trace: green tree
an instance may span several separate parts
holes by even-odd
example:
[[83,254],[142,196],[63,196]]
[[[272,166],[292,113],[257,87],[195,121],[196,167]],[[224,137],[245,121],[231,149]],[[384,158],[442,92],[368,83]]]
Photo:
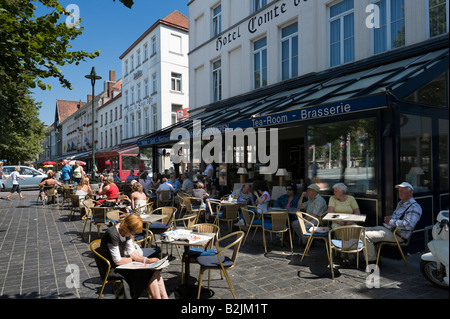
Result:
[[[30,98],[30,88],[51,89],[49,85],[43,82],[48,78],[58,78],[62,86],[71,89],[71,84],[63,75],[60,67],[69,64],[78,64],[86,59],[97,57],[101,52],[90,53],[82,51],[70,51],[72,41],[82,34],[83,27],[76,28],[66,25],[66,20],[70,14],[59,4],[58,0],[0,0],[0,127],[2,131],[0,135],[0,159],[6,159],[12,162],[31,160],[40,152],[40,140],[43,135],[44,126],[38,119],[39,104]],[[47,13],[36,17],[37,5],[43,8]]]

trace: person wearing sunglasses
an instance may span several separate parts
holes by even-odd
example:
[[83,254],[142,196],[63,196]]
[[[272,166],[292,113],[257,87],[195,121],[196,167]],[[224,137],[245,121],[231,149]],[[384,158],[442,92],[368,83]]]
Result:
[[274,203],[274,207],[285,208],[297,208],[300,198],[296,195],[297,189],[297,185],[293,182],[289,182],[286,187],[286,194],[280,196]]

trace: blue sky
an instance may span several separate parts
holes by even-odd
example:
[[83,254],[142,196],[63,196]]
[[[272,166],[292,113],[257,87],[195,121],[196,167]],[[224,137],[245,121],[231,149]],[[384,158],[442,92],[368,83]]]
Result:
[[176,9],[188,17],[188,0],[136,0],[131,10],[118,1],[114,2],[112,0],[60,0],[60,4],[66,8],[69,4],[76,4],[80,10],[81,24],[84,28],[83,34],[70,44],[74,45],[71,50],[82,50],[88,52],[102,51],[100,56],[94,59],[88,59],[77,66],[73,65],[62,67],[63,75],[72,83],[73,91],[63,87],[57,79],[44,79],[43,81],[51,85],[52,89],[43,91],[38,88],[33,90],[33,98],[38,102],[42,102],[39,119],[47,125],[51,125],[54,121],[56,99],[79,101],[86,101],[86,96],[92,92],[90,81],[83,76],[89,73],[94,65],[97,73],[103,78],[95,84],[95,94],[100,93],[103,89],[104,80],[108,80],[109,70],[116,70],[116,80],[122,77],[120,55],[157,20],[163,18]]

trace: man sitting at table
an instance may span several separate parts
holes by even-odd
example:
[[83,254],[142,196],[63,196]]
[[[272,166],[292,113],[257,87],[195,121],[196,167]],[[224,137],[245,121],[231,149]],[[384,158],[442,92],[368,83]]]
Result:
[[169,183],[167,178],[162,178],[162,184],[157,188],[156,193],[157,194],[159,195],[159,199],[162,200],[161,196],[161,192],[167,190],[171,191],[170,192],[170,196],[169,197],[171,200],[173,195],[171,195],[175,192],[175,188]]
[[394,232],[395,228],[399,228],[396,234],[399,242],[405,242],[412,235],[412,231],[421,217],[422,213],[422,208],[413,197],[413,193],[414,189],[412,185],[406,182],[404,182],[394,187],[398,189],[398,196],[400,200],[391,216],[385,216],[383,226],[367,227],[365,234],[367,241],[367,247],[368,263],[375,263],[377,256],[375,247],[375,243],[382,241],[395,242]]
[[[327,204],[325,200],[319,193],[320,189],[318,185],[314,184],[308,185],[307,191],[302,193],[297,208],[304,211],[308,214],[313,216],[317,218],[322,214],[327,211]],[[297,235],[302,239],[302,232],[299,223],[298,218],[291,223],[291,225]],[[312,218],[311,222],[316,226],[317,222]],[[305,196],[308,198],[306,202],[302,203]]]
[[236,200],[240,202],[245,202],[250,205],[254,205],[254,199],[252,194],[250,190],[250,185],[248,184],[243,184],[241,188],[236,190],[232,192],[231,196],[233,197],[233,195]]

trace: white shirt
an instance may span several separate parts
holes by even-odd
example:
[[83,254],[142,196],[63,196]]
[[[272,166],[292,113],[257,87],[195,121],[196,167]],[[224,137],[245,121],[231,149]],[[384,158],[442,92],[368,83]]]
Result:
[[12,184],[14,185],[18,185],[19,183],[19,172],[15,171],[13,172],[12,172],[10,176],[12,180]]

